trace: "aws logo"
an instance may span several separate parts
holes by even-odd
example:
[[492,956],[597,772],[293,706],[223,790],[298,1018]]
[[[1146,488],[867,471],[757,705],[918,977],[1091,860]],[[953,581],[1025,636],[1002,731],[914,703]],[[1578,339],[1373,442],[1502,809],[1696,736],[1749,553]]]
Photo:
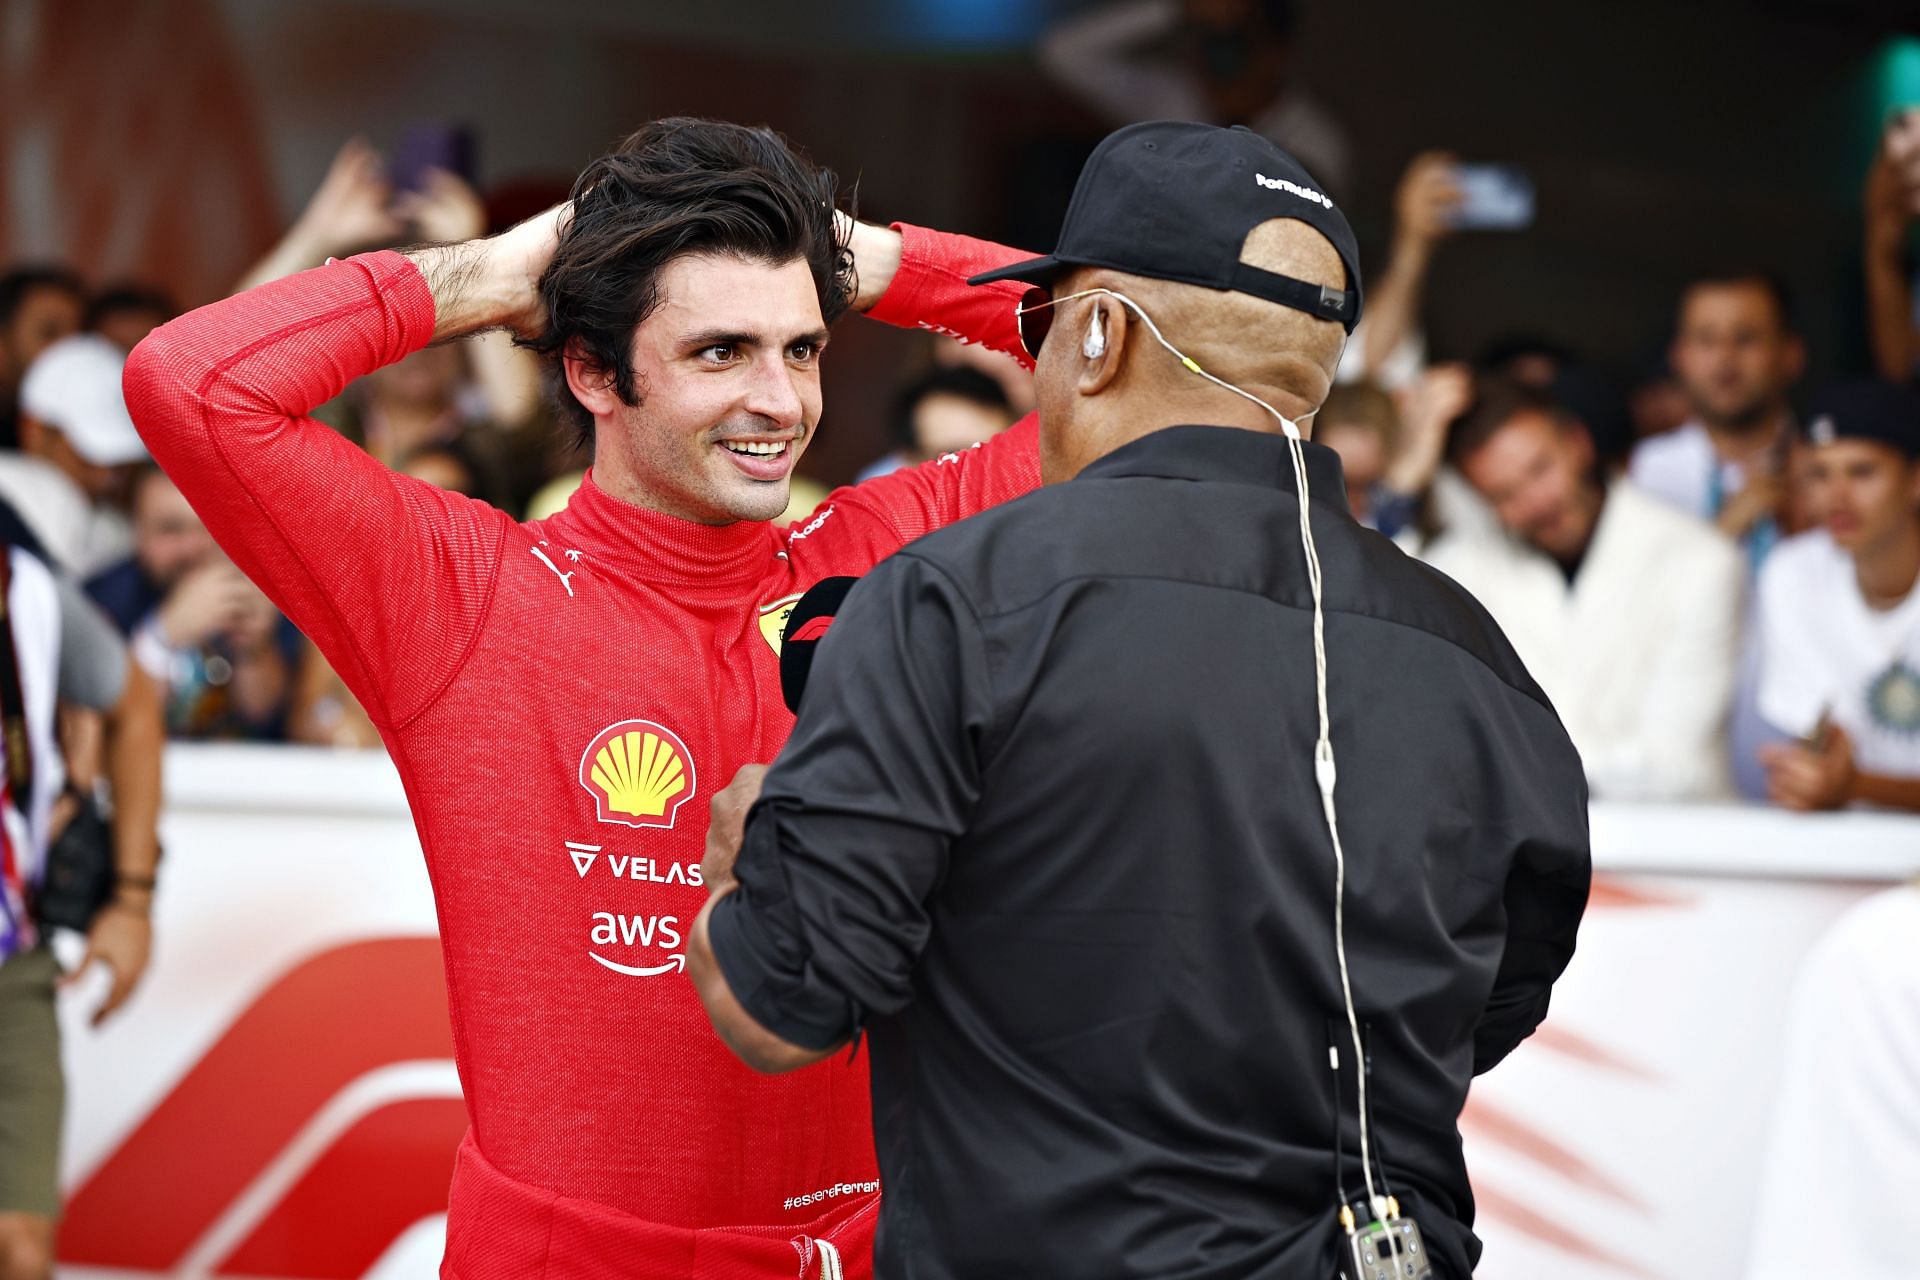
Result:
[[680,738],[664,726],[648,720],[625,720],[609,726],[593,739],[582,754],[578,774],[579,784],[595,798],[598,821],[640,828],[672,828],[680,805],[696,793],[697,781],[692,756]]

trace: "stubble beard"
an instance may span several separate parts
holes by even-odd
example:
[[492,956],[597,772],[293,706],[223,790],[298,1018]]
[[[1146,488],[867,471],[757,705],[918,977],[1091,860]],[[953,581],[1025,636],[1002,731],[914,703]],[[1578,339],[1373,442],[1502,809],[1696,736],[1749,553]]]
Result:
[[1728,435],[1743,436],[1757,434],[1772,425],[1776,418],[1777,400],[1768,394],[1740,404],[1725,412],[1716,412],[1703,401],[1696,402],[1696,411],[1704,424],[1717,431]]

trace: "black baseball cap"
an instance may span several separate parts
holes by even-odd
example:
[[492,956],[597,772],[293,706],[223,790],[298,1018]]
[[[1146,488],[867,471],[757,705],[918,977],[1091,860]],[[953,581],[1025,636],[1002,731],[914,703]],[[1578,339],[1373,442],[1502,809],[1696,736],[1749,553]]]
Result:
[[1812,402],[1802,433],[1811,444],[1822,445],[1849,438],[1870,440],[1894,448],[1910,460],[1920,459],[1920,389],[1874,379],[1832,384],[1822,389]]
[[[1105,137],[1085,164],[1072,196],[1055,252],[971,277],[973,285],[1008,279],[1046,284],[1069,265],[1106,267],[1126,273],[1253,295],[1341,323],[1350,334],[1360,318],[1362,300],[1357,244],[1347,220],[1318,183],[1296,160],[1268,139],[1241,126],[1226,128],[1189,122],[1157,121],[1129,125]],[[1347,289],[1335,289],[1256,268],[1239,261],[1247,234],[1256,226],[1277,217],[1303,220],[1333,243],[1347,271]]]

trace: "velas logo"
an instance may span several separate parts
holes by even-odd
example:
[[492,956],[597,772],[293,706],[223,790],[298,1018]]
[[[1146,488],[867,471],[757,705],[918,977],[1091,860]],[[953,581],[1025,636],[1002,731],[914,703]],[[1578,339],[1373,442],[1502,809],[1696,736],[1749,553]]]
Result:
[[1283,178],[1270,178],[1262,174],[1255,173],[1256,183],[1266,189],[1286,192],[1329,209],[1333,208],[1333,202],[1321,192],[1310,188],[1300,186]]
[[609,726],[593,739],[582,754],[578,776],[580,785],[595,797],[598,821],[640,828],[672,828],[679,806],[696,793],[696,775],[691,755],[679,737],[664,726],[648,720],[625,720]]

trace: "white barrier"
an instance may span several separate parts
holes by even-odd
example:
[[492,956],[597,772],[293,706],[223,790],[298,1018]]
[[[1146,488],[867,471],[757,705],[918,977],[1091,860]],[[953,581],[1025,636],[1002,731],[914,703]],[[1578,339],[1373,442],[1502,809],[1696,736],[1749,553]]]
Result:
[[1475,1085],[1463,1123],[1486,1251],[1477,1274],[1487,1280],[1619,1280],[1621,1276],[1733,1280],[1742,1275],[1780,1059],[1787,996],[1801,959],[1834,918],[1861,898],[1920,871],[1920,819],[1890,814],[1792,815],[1764,808],[1596,805],[1591,815],[1597,882],[1574,961],[1555,991],[1552,1014],[1535,1038]]
[[[98,989],[71,992],[62,1006],[71,1087],[64,1178],[73,1200],[62,1239],[63,1277],[235,1275],[431,1277],[438,1262],[446,1172],[460,1126],[428,887],[398,778],[382,754],[180,745],[169,750],[163,886],[156,911],[156,960],[136,1000],[99,1032],[84,1025]],[[1578,952],[1541,1033],[1475,1087],[1464,1124],[1479,1203],[1485,1280],[1665,1278],[1737,1280],[1777,1071],[1784,998],[1799,959],[1837,913],[1873,889],[1920,871],[1920,819],[1867,814],[1796,817],[1762,809],[1601,806],[1592,811],[1598,883]]]

